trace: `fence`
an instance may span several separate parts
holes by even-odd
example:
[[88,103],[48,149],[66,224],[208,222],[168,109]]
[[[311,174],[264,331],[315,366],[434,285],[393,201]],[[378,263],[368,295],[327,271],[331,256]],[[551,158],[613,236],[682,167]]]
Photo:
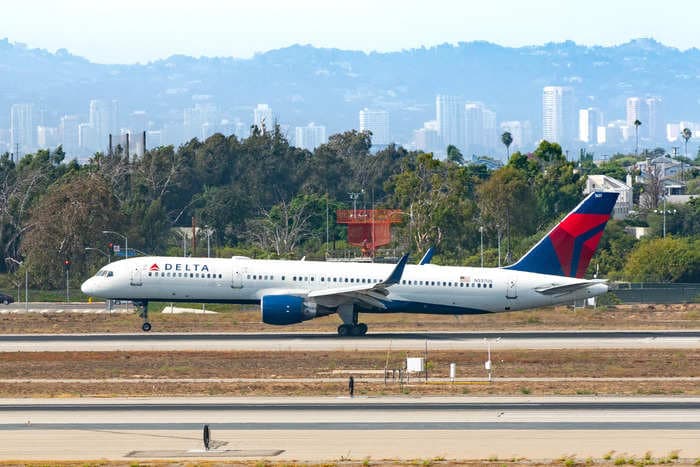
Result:
[[700,302],[700,283],[634,283],[623,282],[619,283],[610,283],[611,291],[622,303],[652,303],[663,304],[686,303]]

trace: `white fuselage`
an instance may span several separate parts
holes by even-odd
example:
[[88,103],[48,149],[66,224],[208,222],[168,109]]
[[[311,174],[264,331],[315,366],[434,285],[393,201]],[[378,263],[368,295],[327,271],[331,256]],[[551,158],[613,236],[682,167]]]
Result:
[[[111,299],[124,299],[146,301],[229,303],[259,303],[264,295],[295,295],[304,296],[313,291],[328,289],[339,289],[383,282],[394,268],[394,264],[269,260],[256,260],[240,257],[228,259],[161,257],[137,257],[111,263],[83,284],[82,289],[87,295]],[[607,292],[607,284],[595,283],[566,293],[550,295],[540,293],[536,289],[586,282],[581,279],[516,271],[497,268],[449,267],[430,265],[406,265],[399,283],[387,287],[386,308],[364,309],[358,310],[364,312],[406,312],[460,314],[495,312],[522,309],[586,299]],[[338,296],[331,295],[317,299],[320,305],[330,307],[341,306],[348,295]]]

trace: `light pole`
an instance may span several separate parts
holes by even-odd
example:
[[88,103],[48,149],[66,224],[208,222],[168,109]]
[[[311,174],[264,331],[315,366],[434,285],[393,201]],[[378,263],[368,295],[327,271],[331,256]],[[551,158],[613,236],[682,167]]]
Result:
[[[28,270],[25,266],[25,311],[29,312],[28,311]],[[23,266],[23,261],[19,261],[13,258],[7,256],[6,260],[14,263],[19,266]],[[19,286],[18,288],[18,300],[19,298]]]
[[108,263],[111,263],[111,255],[110,255],[102,250],[97,248],[91,247],[85,247],[85,251],[96,251],[100,253],[108,258]]
[[485,267],[484,266],[484,260],[483,241],[483,235],[484,227],[480,225],[479,229],[480,233],[480,248],[481,268]]
[[184,233],[182,230],[178,229],[176,231],[178,234],[182,236],[183,242],[183,257],[187,257],[187,234],[185,229]]
[[207,225],[205,228],[205,234],[207,237],[207,256],[209,259],[211,251],[210,246],[210,239],[214,232],[214,229],[210,228]]
[[497,231],[497,235],[498,255],[498,266],[500,269],[501,265],[501,236],[500,225],[496,224]]
[[102,233],[105,234],[113,234],[119,236],[125,240],[125,259],[128,259],[129,250],[128,247],[128,240],[127,236],[118,232],[109,230],[103,230]]

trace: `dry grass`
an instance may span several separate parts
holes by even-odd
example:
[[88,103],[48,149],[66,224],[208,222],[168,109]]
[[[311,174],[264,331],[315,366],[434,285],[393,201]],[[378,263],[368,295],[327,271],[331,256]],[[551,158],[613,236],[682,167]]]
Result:
[[[554,307],[525,311],[479,315],[454,316],[450,315],[397,314],[361,314],[361,320],[369,325],[371,332],[402,331],[447,331],[575,329],[700,329],[700,304],[632,306],[628,305],[595,309],[572,309],[565,307]],[[284,327],[268,326],[260,322],[260,311],[256,307],[224,306],[225,311],[217,314],[172,314],[151,313],[154,332],[334,332],[340,322],[335,315]],[[140,320],[133,314],[60,314],[52,313],[40,314],[0,314],[0,328],[3,333],[103,333],[138,332],[140,328]]]
[[[696,381],[631,381],[622,379],[609,381],[521,381],[486,384],[474,381],[470,383],[426,383],[415,378],[410,385],[401,385],[393,381],[386,385],[371,379],[382,376],[371,371],[384,369],[387,356],[385,352],[299,352],[291,353],[235,352],[42,352],[38,353],[6,353],[0,361],[0,375],[7,379],[54,379],[56,382],[0,382],[0,397],[124,396],[209,395],[236,396],[255,395],[262,396],[337,395],[346,393],[344,378],[351,374],[356,376],[358,394],[375,395],[405,394],[542,395],[623,395],[673,394],[700,395],[700,388]],[[700,350],[508,350],[493,353],[494,377],[527,378],[562,377],[566,378],[687,377],[700,376]],[[456,362],[458,366],[458,377],[475,380],[486,376],[483,367],[484,353],[472,351],[437,351],[429,353],[430,377],[448,377],[449,363]],[[185,379],[266,378],[255,382],[189,382]],[[388,368],[402,368],[406,352],[394,352],[389,359]],[[84,383],[59,382],[65,378],[98,380]],[[154,379],[175,379],[181,382],[143,382],[143,378]],[[107,378],[128,378],[134,382],[101,382]],[[281,379],[305,378],[307,382],[288,382]],[[343,378],[340,383],[329,378]]]

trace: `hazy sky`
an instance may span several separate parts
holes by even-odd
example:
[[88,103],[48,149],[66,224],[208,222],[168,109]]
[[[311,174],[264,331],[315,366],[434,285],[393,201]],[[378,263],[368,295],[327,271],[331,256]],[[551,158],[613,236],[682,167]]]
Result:
[[249,57],[255,53],[299,43],[366,51],[387,51],[450,42],[484,40],[510,46],[539,44],[570,39],[586,45],[616,45],[637,37],[652,37],[665,44],[683,49],[700,46],[700,35],[696,26],[700,20],[700,2],[695,0],[499,0],[352,0],[219,0],[9,0],[4,2],[0,18],[0,37],[53,51],[62,48],[96,62],[107,63],[147,62],[174,54]]

